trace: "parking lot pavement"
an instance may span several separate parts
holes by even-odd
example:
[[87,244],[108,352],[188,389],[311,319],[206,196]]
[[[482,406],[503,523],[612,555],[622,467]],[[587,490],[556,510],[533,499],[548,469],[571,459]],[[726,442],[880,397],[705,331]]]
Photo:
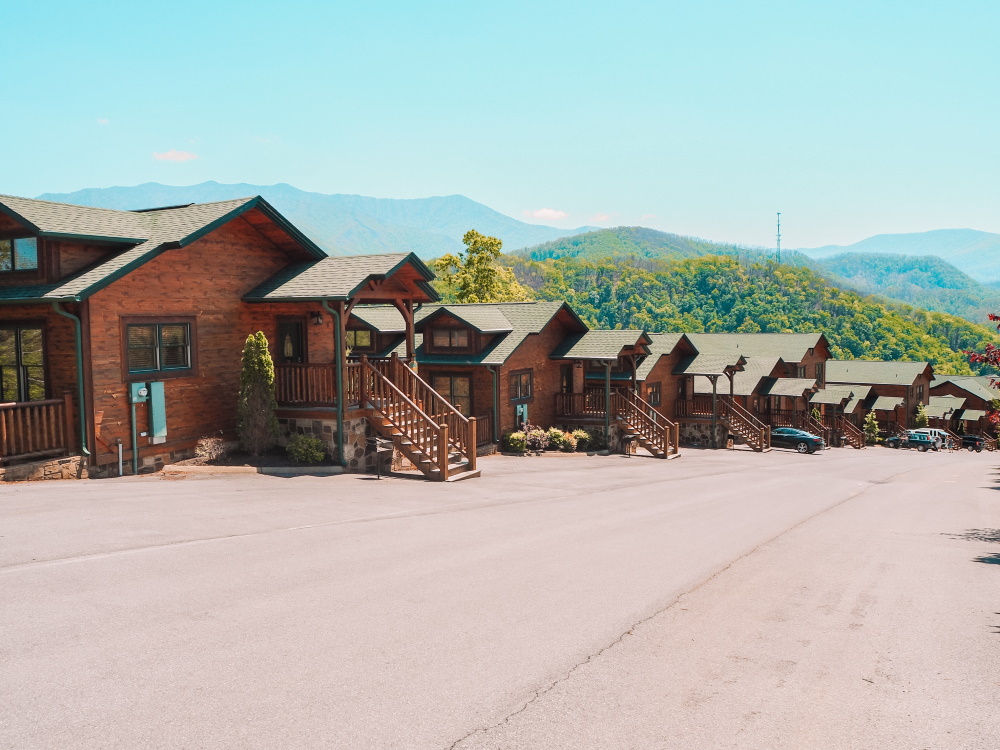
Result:
[[1000,551],[993,456],[842,449],[815,454],[688,451],[681,460],[583,456],[482,459],[483,478],[445,486],[411,478],[238,476],[173,480],[155,477],[84,482],[0,486],[0,584],[3,588],[0,748],[127,748],[208,747],[273,748],[895,747],[978,748],[1000,733],[990,699],[996,689],[997,566],[986,563]]

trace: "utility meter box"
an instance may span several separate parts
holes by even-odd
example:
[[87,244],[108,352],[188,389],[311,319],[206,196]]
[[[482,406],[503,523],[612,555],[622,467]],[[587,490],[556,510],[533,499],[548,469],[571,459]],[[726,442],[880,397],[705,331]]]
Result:
[[166,441],[167,433],[167,428],[165,408],[165,394],[163,382],[139,382],[130,384],[129,395],[131,404],[148,403],[147,412],[148,416],[149,428],[147,433],[152,444],[162,443]]
[[130,403],[144,403],[148,401],[149,391],[148,384],[144,382],[135,382],[130,384]]

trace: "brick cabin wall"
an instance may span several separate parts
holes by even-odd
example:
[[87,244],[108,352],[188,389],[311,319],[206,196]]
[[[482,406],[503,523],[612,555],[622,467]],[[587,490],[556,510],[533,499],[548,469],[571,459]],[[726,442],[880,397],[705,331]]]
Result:
[[825,363],[831,357],[828,348],[821,343],[812,349],[812,353],[807,352],[801,361],[792,363],[788,363],[788,377],[797,377],[798,368],[801,366],[805,367],[805,377],[812,379],[816,377],[816,364],[822,364],[822,377],[819,384],[820,389],[825,387],[826,370]]
[[[240,217],[186,247],[169,250],[90,297],[90,314],[94,415],[100,426],[96,463],[117,461],[117,455],[108,451],[119,437],[129,450],[131,435],[126,366],[122,361],[122,316],[195,316],[194,346],[197,353],[197,372],[189,376],[164,378],[168,437],[165,444],[149,445],[147,438],[140,438],[140,456],[161,456],[165,462],[190,450],[199,438],[220,434],[232,437],[235,429],[235,407],[239,384],[241,354],[247,335],[261,329],[273,342],[277,315],[306,316],[310,362],[331,362],[333,358],[333,329],[331,317],[324,312],[324,326],[312,326],[308,312],[321,309],[318,304],[246,304],[240,296],[288,263],[289,257]],[[140,433],[149,419],[143,404],[139,404],[137,417]],[[155,372],[148,374],[150,382],[160,379]]]
[[661,403],[659,407],[655,407],[658,413],[670,420],[675,420],[675,404],[679,399],[681,382],[684,376],[679,376],[672,373],[682,359],[690,353],[686,350],[676,346],[670,354],[661,356],[646,378],[640,385],[640,396],[648,401],[648,392],[647,383],[659,383],[661,392]]
[[[898,397],[904,399],[904,413],[906,417],[906,424],[912,423],[918,403],[928,404],[930,395],[930,381],[933,373],[924,373],[917,377],[911,385],[889,384],[872,384],[871,389],[871,395],[877,396]],[[919,384],[924,386],[923,397],[919,402],[916,397],[916,388]],[[837,383],[829,382],[828,387],[835,387],[839,385],[851,385],[847,383]]]

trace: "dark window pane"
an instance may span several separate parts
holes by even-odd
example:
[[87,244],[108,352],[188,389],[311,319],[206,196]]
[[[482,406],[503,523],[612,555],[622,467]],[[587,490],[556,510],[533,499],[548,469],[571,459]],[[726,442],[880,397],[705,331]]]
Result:
[[24,368],[26,375],[26,395],[28,401],[35,401],[44,400],[46,396],[45,387],[44,368],[32,366]]
[[457,348],[464,348],[468,347],[469,338],[468,335],[468,331],[463,329],[456,329],[458,330],[453,330],[452,345]]
[[184,324],[171,324],[161,326],[161,342],[162,348],[161,369],[180,369],[189,367],[188,326]]
[[0,401],[7,403],[19,401],[17,380],[18,382],[18,368],[11,366],[0,366]]
[[453,395],[457,398],[462,398],[469,397],[471,393],[471,385],[470,378],[464,377],[457,377],[453,379]]
[[16,354],[16,329],[11,329],[5,328],[0,330],[0,365],[17,365]]
[[450,333],[448,329],[434,329],[432,333],[433,346],[438,347],[450,347]]
[[37,246],[37,240],[33,237],[28,238],[21,238],[15,239],[13,244],[14,268],[18,270],[37,269],[38,265]]
[[21,346],[21,364],[40,366],[43,364],[43,343],[42,330],[39,328],[25,328],[20,330]]
[[451,401],[451,378],[446,376],[434,376],[432,383],[432,388],[443,397],[447,400]]
[[468,417],[471,413],[471,397],[458,397],[451,401],[452,405],[464,416]]
[[366,348],[371,348],[371,332],[366,330],[360,330],[355,332],[355,339],[357,347]]
[[12,253],[13,244],[11,240],[7,239],[0,239],[0,271],[10,271],[12,268],[12,262],[13,258]]
[[157,362],[156,327],[152,325],[129,325],[127,331],[128,345],[128,370],[133,372],[157,369]]

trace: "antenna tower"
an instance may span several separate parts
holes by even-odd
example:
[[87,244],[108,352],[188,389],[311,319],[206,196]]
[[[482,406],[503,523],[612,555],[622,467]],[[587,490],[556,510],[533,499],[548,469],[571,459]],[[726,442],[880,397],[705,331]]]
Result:
[[777,242],[776,249],[776,259],[779,264],[781,261],[781,254],[780,243],[781,239],[780,228],[780,218],[781,214],[779,211],[777,214],[777,234],[776,238]]

